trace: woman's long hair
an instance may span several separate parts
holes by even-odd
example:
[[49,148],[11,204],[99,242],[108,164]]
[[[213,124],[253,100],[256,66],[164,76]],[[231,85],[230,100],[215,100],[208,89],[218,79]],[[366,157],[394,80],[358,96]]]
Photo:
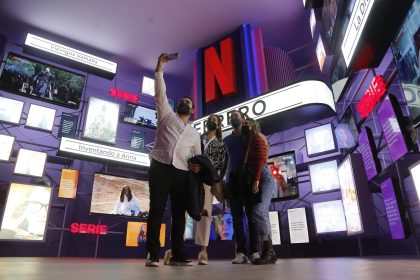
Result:
[[220,116],[215,114],[213,114],[208,117],[207,121],[210,120],[211,117],[214,116],[217,118],[218,122],[216,125],[217,125],[216,132],[216,138],[220,139],[221,141],[222,137],[222,131],[221,129],[222,125],[222,121]]
[[246,121],[247,119],[250,129],[250,130],[252,134],[261,133],[261,130],[258,122],[255,120],[251,118],[247,118]]
[[120,201],[123,202],[124,200],[125,191],[127,188],[128,192],[127,197],[128,201],[131,201],[132,197],[132,193],[130,187],[126,185],[125,184],[122,188],[120,196]]

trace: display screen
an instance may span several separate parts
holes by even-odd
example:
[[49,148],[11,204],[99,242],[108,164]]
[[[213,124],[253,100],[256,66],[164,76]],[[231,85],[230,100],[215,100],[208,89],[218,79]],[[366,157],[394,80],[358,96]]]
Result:
[[305,208],[296,208],[294,209],[288,209],[287,214],[288,212],[288,220],[289,226],[290,240],[291,244],[298,243],[308,243],[309,241],[309,237],[307,224],[306,213]]
[[19,151],[16,163],[14,172],[15,174],[32,176],[37,177],[42,177],[47,157],[47,153],[39,152],[25,149],[21,148]]
[[44,107],[33,104],[31,104],[30,107],[27,120],[26,122],[26,126],[32,128],[48,131],[52,131],[54,123],[56,111],[57,110],[45,107]]
[[314,164],[309,165],[310,179],[311,181],[312,193],[316,194],[317,193],[321,193],[330,191],[339,190],[340,188],[338,173],[337,160],[332,160],[334,161],[330,161]]
[[347,231],[348,235],[352,235],[364,232],[363,231],[363,228],[357,193],[350,156],[347,156],[345,160],[341,164],[339,167],[338,172],[341,189],[342,199],[346,221],[347,227]]
[[333,134],[332,125],[330,123],[308,129],[305,130],[306,148],[308,157],[312,157],[336,151],[336,141]]
[[316,25],[316,18],[314,10],[315,9],[311,9],[310,20],[310,26],[312,38],[314,37],[314,33]]
[[7,98],[3,97],[0,96],[0,120],[1,122],[5,122],[13,124],[19,124],[22,113],[24,102]]
[[403,135],[396,115],[391,102],[387,96],[377,108],[377,115],[383,131],[384,137],[386,141],[391,158],[394,162],[400,158],[408,152],[408,149]]
[[321,36],[318,39],[316,50],[316,52],[320,68],[321,72],[323,69],[323,68],[326,58],[326,53]]
[[28,185],[12,183],[9,191],[0,231],[0,239],[5,240],[16,240],[39,241],[44,240],[51,193],[51,187]]
[[277,154],[270,156],[267,161],[267,164],[270,169],[272,175],[275,180],[277,187],[276,191],[273,196],[272,201],[276,201],[297,198],[299,195],[298,182],[296,166],[296,162],[295,151],[290,151],[285,153]]
[[233,240],[234,231],[233,226],[233,219],[231,214],[229,213],[225,213],[223,214],[219,214],[213,217],[211,225],[210,240]]
[[358,138],[358,129],[354,118],[352,112],[350,108],[348,108],[339,123],[335,129],[335,134],[337,142],[338,147],[340,151],[344,152],[354,147]]
[[318,203],[313,203],[313,209],[314,215],[317,234],[339,232],[346,231],[347,229],[346,225],[346,221],[344,213],[342,201],[340,200],[336,200],[334,201],[330,201]]
[[[127,222],[126,244],[127,247],[137,247],[141,245],[146,243],[147,231],[147,223],[143,222],[129,222],[131,221]],[[164,247],[165,246],[165,242],[166,224],[161,224],[161,227],[159,239],[160,243],[160,247]]]
[[399,71],[399,77],[401,81],[414,124],[417,125],[420,123],[420,48],[420,1],[414,1],[414,2],[403,23],[400,30],[391,44],[391,48]]
[[194,234],[193,236],[194,230],[194,221],[189,215],[186,220],[184,235],[184,239],[194,239]]
[[325,33],[325,37],[331,46],[332,40],[333,42],[334,31],[336,24],[336,20],[343,0],[325,0],[324,3],[322,11],[322,20]]
[[113,102],[107,101],[93,97],[90,97],[89,101],[89,105],[87,114],[85,126],[83,133],[83,137],[103,142],[110,143],[114,144],[116,140],[117,129],[119,120],[119,104]]
[[144,76],[143,78],[142,89],[142,93],[144,93],[153,96],[155,95],[155,80],[151,78]]
[[85,77],[81,75],[52,66],[14,53],[9,53],[0,80],[0,89],[16,94],[31,98],[38,99],[58,105],[75,109],[78,109],[80,104],[84,87]]
[[143,126],[150,128],[155,128],[157,127],[157,123],[156,110],[151,109],[132,103],[127,103],[126,108],[124,120],[125,122],[138,125]]
[[417,194],[418,199],[420,202],[420,162],[418,162],[409,168],[411,176],[413,180],[414,184]]
[[90,210],[91,213],[100,214],[105,214],[131,216],[143,218],[147,218],[149,209],[149,188],[148,181],[139,180],[96,173],[94,176],[91,205]]
[[13,148],[14,140],[15,142],[15,137],[11,136],[5,135],[0,134],[0,161],[9,161],[10,156]]

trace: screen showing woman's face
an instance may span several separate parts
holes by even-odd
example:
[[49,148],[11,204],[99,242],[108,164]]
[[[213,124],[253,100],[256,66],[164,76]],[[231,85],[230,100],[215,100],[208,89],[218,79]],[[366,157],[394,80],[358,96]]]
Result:
[[233,227],[232,216],[229,214],[224,214],[222,218],[218,223],[217,226],[217,230],[220,236],[221,240],[232,240],[233,236]]

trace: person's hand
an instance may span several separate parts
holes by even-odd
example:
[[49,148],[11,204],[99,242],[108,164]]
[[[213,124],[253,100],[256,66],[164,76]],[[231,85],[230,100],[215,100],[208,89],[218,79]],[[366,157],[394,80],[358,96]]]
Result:
[[156,72],[158,72],[162,71],[164,67],[167,62],[168,60],[169,62],[168,55],[167,53],[163,53],[159,56],[157,64],[155,71]]
[[201,165],[196,163],[192,163],[190,166],[190,170],[195,173],[197,174],[198,173],[201,171]]
[[254,182],[252,188],[252,192],[255,194],[259,192],[259,181],[257,180],[255,181]]

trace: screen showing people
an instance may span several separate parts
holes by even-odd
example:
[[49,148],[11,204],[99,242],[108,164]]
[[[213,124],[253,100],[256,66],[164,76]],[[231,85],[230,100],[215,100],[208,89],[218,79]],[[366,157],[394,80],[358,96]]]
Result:
[[275,180],[277,187],[272,199],[273,201],[290,199],[295,198],[299,196],[298,183],[296,166],[295,151],[289,151],[289,152],[273,155],[268,158],[267,164]]
[[102,174],[95,173],[94,178],[90,211],[91,213],[100,214],[105,214],[131,216],[143,218],[147,218],[149,209],[149,192],[148,181],[139,180]]
[[310,178],[312,190],[312,193],[316,194],[317,193],[321,193],[330,191],[339,190],[340,188],[339,177],[338,179],[337,160],[332,160],[334,161],[330,161],[314,164],[309,165]]
[[119,120],[119,105],[120,104],[100,99],[94,97],[90,97],[89,101],[89,105],[87,114],[85,126],[83,133],[83,137],[103,142],[114,144],[116,140],[117,129]]
[[50,187],[30,185],[12,183],[9,191],[0,231],[0,239],[5,240],[17,240],[40,241],[44,240],[49,205],[50,203],[51,189]]
[[68,71],[13,53],[9,53],[5,64],[3,72],[0,78],[0,89],[31,98],[40,99],[47,102],[53,103],[57,105],[78,109],[80,104],[84,87],[85,77],[81,75]]
[[18,153],[18,155],[14,171],[15,174],[31,176],[38,177],[42,177],[47,157],[47,153],[34,151],[21,148]]
[[9,161],[10,156],[12,151],[15,139],[15,137],[6,135],[0,134],[0,161]]
[[359,132],[351,110],[349,108],[344,115],[339,123],[335,129],[335,134],[337,141],[338,148],[342,151],[346,151],[352,148],[356,145],[356,140],[357,142]]
[[[146,243],[147,231],[147,223],[143,222],[129,222],[131,221],[127,222],[126,244],[127,247],[137,247],[142,245],[140,244],[144,244]],[[165,246],[165,242],[166,224],[161,224],[160,236],[159,238],[161,248]]]
[[316,227],[317,234],[327,233],[338,232],[346,231],[347,230],[345,217],[343,207],[342,200],[336,200],[334,201],[330,201],[318,203],[313,203],[313,209]]
[[30,107],[27,120],[26,122],[26,126],[32,128],[48,131],[52,131],[54,123],[56,111],[57,110],[33,104],[31,104]]
[[152,128],[156,128],[157,126],[157,122],[156,111],[133,103],[127,103],[126,106],[124,121],[129,123],[147,127]]
[[329,122],[328,124],[326,124],[311,128],[305,130],[305,136],[307,152],[308,157],[312,157],[336,151],[336,142],[333,133],[332,126]]
[[3,97],[0,96],[0,121],[9,123],[14,124],[19,124],[24,104],[24,102],[7,98]]
[[213,216],[210,235],[210,240],[233,240],[234,231],[233,228],[233,219],[231,214],[229,213],[222,213],[224,214],[220,214]]

